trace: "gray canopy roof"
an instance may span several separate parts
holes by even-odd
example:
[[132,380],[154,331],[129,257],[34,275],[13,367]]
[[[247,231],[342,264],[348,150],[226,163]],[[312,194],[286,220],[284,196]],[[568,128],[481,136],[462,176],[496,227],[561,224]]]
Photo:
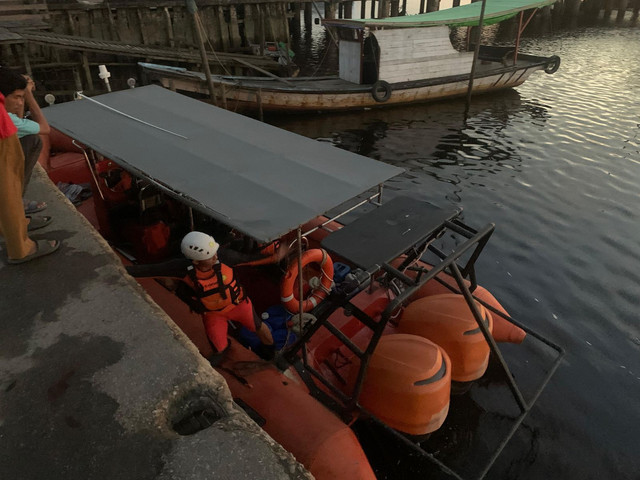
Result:
[[44,112],[51,125],[120,165],[134,174],[148,178],[167,189],[171,194],[232,227],[261,241],[271,241],[403,171],[398,168],[298,135],[155,86],[146,86],[47,107]]

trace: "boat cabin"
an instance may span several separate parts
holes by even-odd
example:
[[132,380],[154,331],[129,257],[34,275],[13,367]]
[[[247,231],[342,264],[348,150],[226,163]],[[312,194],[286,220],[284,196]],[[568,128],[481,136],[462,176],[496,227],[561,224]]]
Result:
[[[491,0],[487,3],[485,13],[481,13],[482,2],[476,2],[466,5],[424,14],[378,19],[333,19],[323,21],[324,25],[337,29],[339,41],[339,78],[357,84],[373,84],[379,80],[393,84],[467,75],[471,72],[474,54],[470,51],[460,52],[455,49],[450,40],[450,27],[469,27],[479,25],[482,16],[482,25],[488,25],[504,21],[526,10],[539,8],[552,4],[555,0]],[[516,43],[516,51],[523,28],[522,19]],[[515,57],[512,53],[511,60],[515,61]]]
[[[407,82],[459,75],[469,75],[473,60],[473,52],[459,52],[454,49],[449,38],[449,29],[446,25],[426,28],[383,29],[375,30],[367,28],[363,30],[341,29],[339,56],[339,78],[358,84],[373,84],[380,79],[390,83]],[[360,37],[355,39],[346,39],[351,36]]]

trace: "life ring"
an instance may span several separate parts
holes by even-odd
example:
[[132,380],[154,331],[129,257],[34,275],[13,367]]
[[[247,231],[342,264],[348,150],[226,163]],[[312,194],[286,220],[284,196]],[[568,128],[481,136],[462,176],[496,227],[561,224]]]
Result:
[[[321,276],[320,285],[312,289],[309,295],[304,299],[303,306],[303,311],[307,312],[311,310],[322,300],[327,296],[330,291],[334,272],[332,260],[325,250],[321,249],[312,249],[305,252],[302,256],[302,268],[312,263],[319,264],[321,271]],[[287,310],[294,313],[299,311],[299,301],[294,294],[294,287],[298,274],[298,260],[296,259],[289,267],[281,285],[281,301]]]
[[554,55],[550,57],[549,58],[549,59],[545,66],[544,70],[546,74],[551,74],[555,73],[558,69],[560,65],[560,57]]
[[379,103],[386,102],[390,97],[392,92],[390,84],[388,82],[381,80],[377,80],[373,85],[371,89],[371,94],[373,98],[377,102],[381,102]]

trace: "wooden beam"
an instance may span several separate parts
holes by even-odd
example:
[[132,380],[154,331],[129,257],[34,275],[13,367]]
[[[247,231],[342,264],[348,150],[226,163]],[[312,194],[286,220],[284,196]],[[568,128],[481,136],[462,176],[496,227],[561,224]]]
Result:
[[81,53],[81,60],[87,82],[88,87],[91,91],[92,90],[94,89],[92,76],[89,65],[88,59],[86,53],[82,52],[84,53]]
[[168,7],[164,7],[163,9],[166,22],[167,34],[169,42],[170,47],[175,47],[175,43],[173,25],[170,12],[169,11]]

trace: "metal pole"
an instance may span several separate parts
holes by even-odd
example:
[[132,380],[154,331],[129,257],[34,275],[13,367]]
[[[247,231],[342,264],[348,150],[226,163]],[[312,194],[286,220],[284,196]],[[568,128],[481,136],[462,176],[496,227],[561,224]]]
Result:
[[467,96],[465,112],[465,119],[467,116],[469,111],[473,86],[476,65],[479,53],[480,42],[484,19],[484,15],[486,6],[486,0],[482,0],[481,10],[478,25],[478,33],[475,46],[472,66],[470,74]]
[[523,25],[523,19],[524,11],[521,11],[519,16],[519,20],[517,36],[516,40],[513,64],[516,65],[518,52],[519,48],[521,35],[523,28],[522,23]]
[[299,310],[299,324],[298,329],[301,336],[303,329],[304,300],[303,296],[304,294],[303,287],[303,280],[302,257],[302,240],[301,227],[298,227],[297,231],[298,251],[298,278]]
[[212,103],[217,106],[215,91],[212,79],[208,60],[206,52],[202,34],[199,23],[199,16],[197,7],[194,0],[186,0],[186,5],[187,9],[192,15],[194,27],[196,34],[204,71],[208,86]]

